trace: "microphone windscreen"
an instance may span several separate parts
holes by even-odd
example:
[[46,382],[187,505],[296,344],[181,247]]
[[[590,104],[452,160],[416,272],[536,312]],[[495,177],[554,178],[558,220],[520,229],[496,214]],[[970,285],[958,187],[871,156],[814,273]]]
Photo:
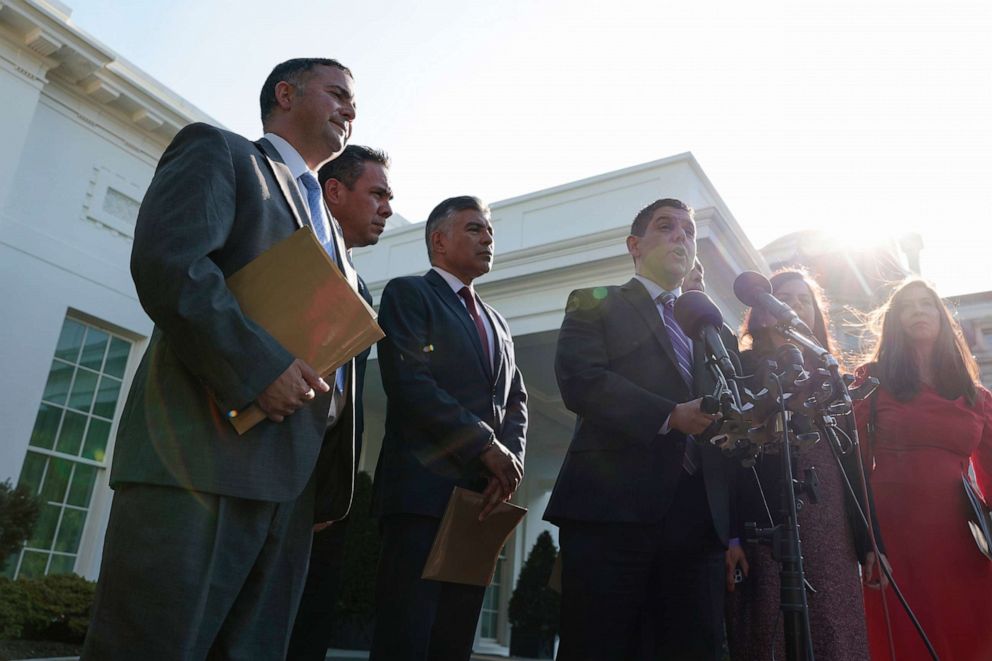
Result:
[[704,292],[694,290],[685,292],[675,300],[674,315],[677,322],[688,335],[695,337],[704,325],[714,326],[719,328],[723,323],[722,315],[719,309],[711,299]]
[[775,361],[778,365],[780,369],[785,369],[792,366],[804,367],[804,358],[801,350],[795,345],[787,342],[779,347],[775,355]]
[[769,280],[760,273],[752,271],[745,271],[735,279],[733,287],[735,295],[741,302],[750,307],[754,307],[758,301],[758,295],[762,293],[772,294],[772,286]]

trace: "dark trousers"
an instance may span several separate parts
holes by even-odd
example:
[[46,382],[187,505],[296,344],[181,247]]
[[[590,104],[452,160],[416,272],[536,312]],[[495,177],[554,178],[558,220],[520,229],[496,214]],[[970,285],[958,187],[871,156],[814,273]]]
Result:
[[296,501],[284,503],[256,501],[153,485],[123,485],[114,494],[93,613],[81,659],[94,661],[121,660],[162,661],[217,659],[282,660],[306,575],[313,516],[312,483]]
[[333,616],[342,585],[342,568],[349,517],[313,535],[308,574],[290,640],[287,661],[323,661],[330,645],[333,629]]
[[416,515],[399,514],[384,516],[381,521],[382,547],[379,563],[376,590],[376,621],[370,661],[467,661],[470,657],[485,591],[483,587],[427,580],[420,578],[440,522],[437,518]]
[[672,507],[661,523],[648,525],[617,523],[563,522],[560,528],[562,587],[559,661],[629,661],[633,659],[664,659],[668,661],[719,661],[723,653],[724,548],[715,535],[701,475],[682,475]]

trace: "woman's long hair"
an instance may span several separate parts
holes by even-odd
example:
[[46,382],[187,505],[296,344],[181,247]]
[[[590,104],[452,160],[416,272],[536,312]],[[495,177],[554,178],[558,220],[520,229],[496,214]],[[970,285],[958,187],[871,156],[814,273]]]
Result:
[[[795,280],[803,281],[812,295],[814,314],[813,334],[822,347],[834,355],[832,338],[829,331],[829,321],[827,300],[820,285],[803,269],[787,268],[775,272],[770,279],[773,294],[779,291],[780,287],[787,282]],[[771,338],[771,330],[775,324],[775,320],[765,312],[749,308],[746,313],[739,332],[742,348],[750,348],[760,355],[774,353]]]
[[975,403],[979,373],[978,366],[969,349],[960,327],[941,300],[932,286],[918,278],[911,278],[900,284],[885,303],[870,315],[870,328],[877,338],[870,356],[870,371],[898,401],[908,401],[917,395],[922,385],[916,355],[900,321],[900,316],[907,293],[912,288],[922,288],[931,296],[938,311],[939,329],[931,357],[931,368],[934,381],[933,386],[942,397],[953,400],[963,395],[971,406]]

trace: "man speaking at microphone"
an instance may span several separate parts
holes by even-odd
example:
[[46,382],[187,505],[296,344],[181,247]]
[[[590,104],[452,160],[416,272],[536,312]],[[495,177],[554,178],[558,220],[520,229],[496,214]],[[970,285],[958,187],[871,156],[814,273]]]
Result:
[[[720,660],[723,636],[724,553],[728,543],[731,466],[716,447],[696,445],[690,436],[702,433],[717,417],[701,410],[701,396],[712,393],[716,384],[704,368],[704,350],[700,342],[692,342],[675,321],[673,307],[696,255],[696,228],[691,207],[676,199],[659,199],[641,210],[633,221],[626,245],[635,265],[635,276],[624,285],[574,291],[570,296],[557,345],[556,374],[564,404],[578,416],[574,434],[544,517],[559,526],[562,563],[561,661],[651,658]],[[736,337],[722,332],[725,345],[736,351]]]

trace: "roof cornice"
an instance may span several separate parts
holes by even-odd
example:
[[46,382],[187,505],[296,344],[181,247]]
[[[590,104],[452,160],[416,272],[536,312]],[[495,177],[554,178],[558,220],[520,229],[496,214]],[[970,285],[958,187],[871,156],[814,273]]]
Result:
[[[136,129],[161,142],[167,142],[184,126],[198,120],[218,125],[217,121],[74,25],[69,17],[70,9],[53,0],[0,0],[0,42],[4,42],[0,57],[9,60],[8,67],[35,84],[60,86],[82,94],[96,106],[110,111],[128,120]],[[13,58],[2,55],[13,52]]]

